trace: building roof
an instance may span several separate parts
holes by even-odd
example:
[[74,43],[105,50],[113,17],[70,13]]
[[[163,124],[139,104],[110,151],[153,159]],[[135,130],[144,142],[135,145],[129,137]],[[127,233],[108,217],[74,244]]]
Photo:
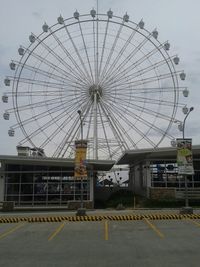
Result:
[[[45,166],[47,166],[68,167],[69,169],[73,169],[74,167],[74,159],[55,158],[43,157],[28,157],[18,156],[4,155],[0,155],[0,161],[6,164],[17,164]],[[86,163],[87,167],[96,171],[108,171],[112,168],[115,163],[115,161],[109,160],[86,160]]]
[[[148,149],[128,150],[124,152],[116,164],[119,165],[128,164],[130,165],[143,160],[176,160],[177,150],[176,148],[172,147],[162,147],[164,148]],[[192,147],[193,157],[196,158],[200,157],[200,145],[195,145]]]

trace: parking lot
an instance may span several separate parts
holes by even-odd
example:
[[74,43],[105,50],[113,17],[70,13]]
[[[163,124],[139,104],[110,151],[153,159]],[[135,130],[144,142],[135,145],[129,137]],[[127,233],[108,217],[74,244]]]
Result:
[[32,222],[22,221],[15,223],[0,223],[0,266],[83,266],[87,267],[110,266],[145,266],[171,266],[188,266],[199,266],[200,256],[199,250],[200,240],[200,220],[187,218],[179,219],[152,220],[147,218],[139,220],[127,220],[75,221],[47,222]]

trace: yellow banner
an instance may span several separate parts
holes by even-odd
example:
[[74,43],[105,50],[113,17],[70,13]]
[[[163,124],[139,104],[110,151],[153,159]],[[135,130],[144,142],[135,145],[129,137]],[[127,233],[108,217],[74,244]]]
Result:
[[85,140],[77,140],[79,141],[75,141],[76,152],[75,153],[75,169],[74,176],[77,178],[86,178],[87,176],[86,161],[87,145],[87,141]]

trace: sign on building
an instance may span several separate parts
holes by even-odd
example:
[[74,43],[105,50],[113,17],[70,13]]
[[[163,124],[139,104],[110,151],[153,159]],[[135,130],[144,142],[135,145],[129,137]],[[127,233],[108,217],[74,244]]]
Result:
[[193,175],[194,173],[193,163],[192,148],[192,139],[177,139],[177,158],[178,174],[189,175]]
[[86,178],[87,176],[86,162],[87,144],[87,140],[77,140],[79,141],[75,141],[75,170],[74,174],[75,178]]

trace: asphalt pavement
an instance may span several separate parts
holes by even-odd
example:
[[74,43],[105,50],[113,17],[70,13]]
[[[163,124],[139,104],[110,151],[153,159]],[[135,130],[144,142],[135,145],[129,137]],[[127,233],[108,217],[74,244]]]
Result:
[[[153,220],[146,216],[140,220],[128,221],[129,220],[117,221],[102,220],[100,221],[67,221],[53,222],[34,222],[0,223],[0,266],[31,266],[45,266],[94,267],[122,267],[180,267],[195,267],[199,266],[200,258],[199,248],[200,242],[200,220],[187,218],[158,220]],[[154,215],[162,213],[165,214],[177,213],[177,211],[165,210],[142,210],[142,214],[146,213]],[[134,213],[139,211],[127,210],[122,211],[112,211],[112,214],[119,215]],[[111,214],[111,211],[91,211],[91,216],[106,213]],[[68,215],[73,215],[76,213],[72,212]],[[29,214],[32,216],[36,214]]]

